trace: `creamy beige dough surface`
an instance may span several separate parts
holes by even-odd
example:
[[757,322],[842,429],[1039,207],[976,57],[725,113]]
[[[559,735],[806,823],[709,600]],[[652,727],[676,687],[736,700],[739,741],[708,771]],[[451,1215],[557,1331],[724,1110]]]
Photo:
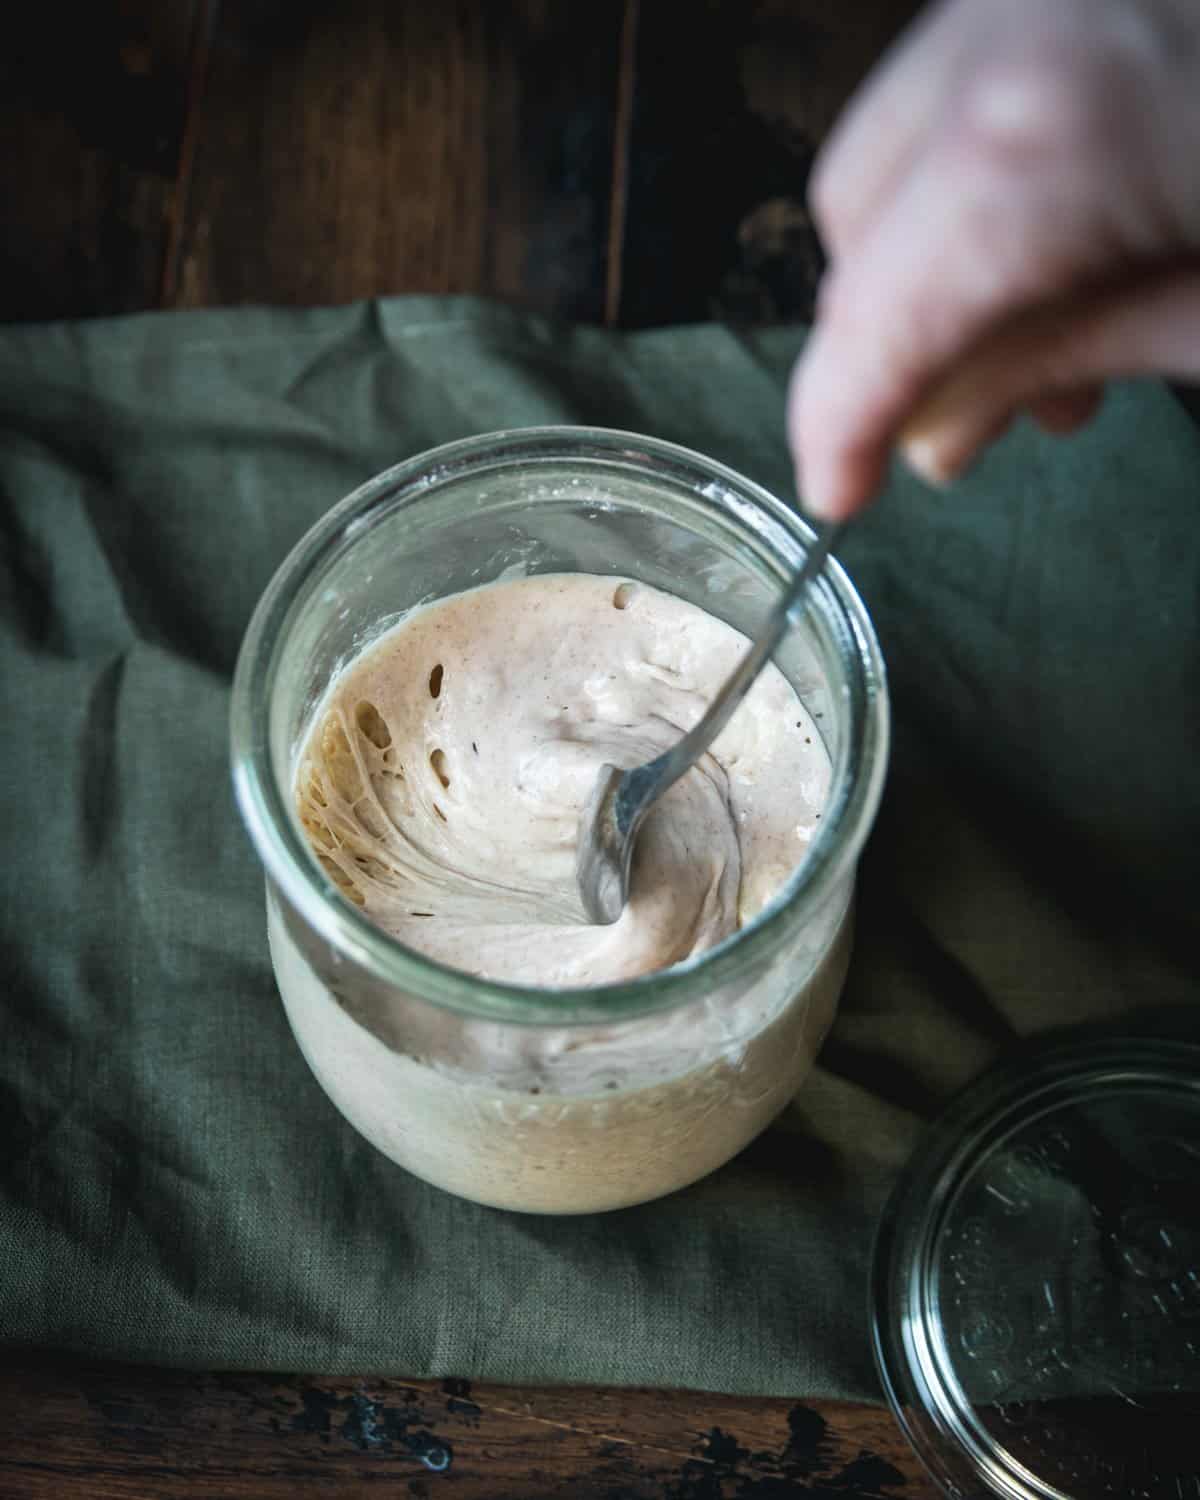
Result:
[[770,666],[701,764],[677,783],[648,818],[638,842],[628,907],[614,926],[586,924],[574,884],[578,818],[604,762],[630,767],[663,751],[696,721],[746,647],[745,637],[695,606],[647,586],[590,574],[529,577],[460,594],[414,612],[344,669],[319,715],[297,770],[297,803],[309,840],[328,874],[383,930],[440,962],[488,978],[559,989],[616,981],[669,966],[713,945],[755,917],[805,855],[828,794],[829,758],[807,712],[780,671]]

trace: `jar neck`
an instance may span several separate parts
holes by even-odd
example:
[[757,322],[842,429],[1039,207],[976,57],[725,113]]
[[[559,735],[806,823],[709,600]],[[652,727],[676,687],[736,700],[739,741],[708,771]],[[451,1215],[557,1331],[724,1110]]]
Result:
[[[824,905],[850,874],[878,804],[887,753],[888,711],[883,662],[867,613],[841,567],[831,562],[812,592],[798,670],[826,705],[834,735],[830,792],[820,830],[806,857],[760,916],[725,941],[680,965],[623,983],[557,991],[482,981],[407,950],[339,895],[310,856],[292,807],[291,780],[295,755],[321,691],[353,642],[338,635],[352,593],[389,555],[429,561],[417,570],[434,597],[456,590],[455,559],[490,527],[545,537],[570,522],[573,552],[586,572],[624,517],[637,540],[638,577],[657,569],[668,580],[700,565],[718,590],[704,605],[747,633],[805,556],[813,534],[791,508],[745,478],[690,450],[632,434],[562,426],[488,435],[441,447],[390,469],[351,494],[316,524],[285,559],[256,608],[241,649],[233,690],[231,730],[235,789],[245,821],[270,878],[295,913],[336,953],[383,983],[449,1010],[497,1021],[564,1024],[618,1021],[682,1005],[761,966]],[[297,664],[318,662],[323,651],[329,664],[304,687],[296,687]],[[551,543],[531,571],[563,570]],[[366,606],[357,639],[387,623]],[[503,556],[492,546],[479,554],[503,571]],[[806,699],[805,685],[783,667]]]

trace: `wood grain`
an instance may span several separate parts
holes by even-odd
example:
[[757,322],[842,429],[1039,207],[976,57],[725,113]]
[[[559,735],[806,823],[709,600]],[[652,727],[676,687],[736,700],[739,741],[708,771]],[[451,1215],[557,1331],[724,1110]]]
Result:
[[307,305],[399,292],[480,293],[571,318],[636,326],[708,317],[764,323],[809,315],[822,257],[803,199],[812,156],[856,84],[918,5],[918,0],[864,0],[834,9],[816,0],[602,0],[571,8],[549,0],[339,0],[98,0],[95,5],[49,0],[21,10],[0,66],[7,97],[0,138],[0,205],[6,228],[0,262],[0,318],[68,317],[148,308],[258,302]]
[[6,1419],[0,1442],[0,1492],[9,1500],[34,1500],[77,1495],[93,1500],[235,1496],[242,1500],[359,1493],[379,1485],[382,1493],[484,1500],[562,1496],[583,1500],[775,1500],[834,1491],[848,1500],[932,1500],[935,1493],[886,1412],[868,1407],[637,1390],[547,1390],[467,1385],[464,1381],[331,1380],[242,1374],[202,1375],[42,1358],[0,1368],[0,1400]]
[[174,306],[253,302],[314,304],[392,293],[479,293],[518,301],[527,307],[597,321],[603,316],[614,101],[623,0],[595,0],[585,7],[564,7],[551,0],[397,0],[385,6],[369,0],[222,0],[213,36],[177,282],[167,293]]
[[131,311],[156,306],[169,230],[187,102],[187,81],[198,0],[100,0],[88,6],[64,0],[43,0],[20,8],[5,23],[4,47],[0,48],[0,85],[4,100],[0,127],[0,320],[50,319]]

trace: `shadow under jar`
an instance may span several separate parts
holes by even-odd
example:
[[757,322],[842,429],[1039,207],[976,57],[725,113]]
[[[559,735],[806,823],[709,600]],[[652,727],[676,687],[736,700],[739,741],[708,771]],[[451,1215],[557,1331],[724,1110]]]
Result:
[[831,765],[829,797],[808,854],[760,915],[723,942],[681,964],[623,983],[559,990],[495,983],[441,965],[388,936],[344,896],[317,863],[296,813],[293,779],[312,726],[337,675],[412,608],[504,578],[580,572],[649,583],[752,635],[813,536],[793,510],[743,477],[696,453],[634,434],[559,426],[486,435],[427,452],[372,479],[329,512],[292,550],[261,599],[243,642],[232,697],[232,757],[238,802],[266,871],[268,928],[275,975],[294,1033],[315,1076],[345,1117],[388,1157],[431,1183],[479,1203],[529,1212],[577,1213],[618,1208],[667,1194],[720,1167],[768,1125],[801,1085],[831,1021],[848,962],[855,865],[878,804],[888,752],[888,707],[883,663],[870,620],[843,570],[831,563],[811,593],[808,613],[774,658],[822,734]]

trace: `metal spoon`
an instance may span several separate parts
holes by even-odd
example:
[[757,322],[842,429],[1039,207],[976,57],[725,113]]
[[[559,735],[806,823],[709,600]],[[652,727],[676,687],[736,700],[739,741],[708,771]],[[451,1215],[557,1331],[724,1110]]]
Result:
[[623,772],[605,763],[580,818],[576,871],[579,891],[588,920],[598,925],[608,925],[619,919],[627,900],[632,854],[639,829],[653,804],[701,757],[732,716],[790,628],[803,614],[809,584],[820,572],[840,533],[841,526],[826,524],[820,527],[803,565],[772,610],[753,645],[696,725],[668,750],[652,761]]

